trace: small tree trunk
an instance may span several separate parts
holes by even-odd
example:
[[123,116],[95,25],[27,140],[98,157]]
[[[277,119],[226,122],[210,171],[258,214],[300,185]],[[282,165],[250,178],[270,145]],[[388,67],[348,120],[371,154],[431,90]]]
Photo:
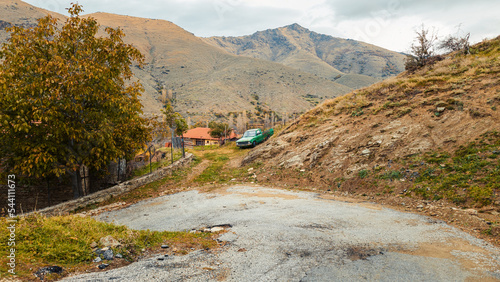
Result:
[[73,193],[74,199],[75,199],[79,198],[82,194],[81,193],[81,180],[80,169],[79,167],[76,171],[71,173],[72,183]]

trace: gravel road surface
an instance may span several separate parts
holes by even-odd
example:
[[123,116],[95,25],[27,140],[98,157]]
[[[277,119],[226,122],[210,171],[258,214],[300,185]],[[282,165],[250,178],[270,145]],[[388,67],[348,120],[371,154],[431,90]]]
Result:
[[307,192],[296,192],[262,187],[234,186],[226,189],[208,193],[189,191],[141,202],[124,209],[101,214],[97,218],[104,221],[126,225],[135,229],[166,230],[197,230],[220,225],[226,226],[227,232],[220,236],[218,240],[228,242],[223,248],[213,251],[197,251],[184,256],[171,256],[162,261],[158,260],[158,256],[144,259],[123,268],[71,277],[64,281],[350,281],[500,281],[500,250],[482,241],[432,218],[390,210],[378,205],[367,203],[350,203],[326,199],[319,194]]

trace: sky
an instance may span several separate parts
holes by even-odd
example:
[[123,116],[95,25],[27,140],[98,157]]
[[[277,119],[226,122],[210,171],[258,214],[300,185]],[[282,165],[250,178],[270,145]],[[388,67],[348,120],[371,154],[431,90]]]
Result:
[[[323,0],[79,0],[86,13],[103,12],[148,18],[169,20],[199,37],[222,36],[237,36],[248,35],[258,31],[280,27],[296,23],[312,31],[337,37],[359,40],[399,52],[408,52],[415,37],[415,31],[421,28],[423,23],[426,29],[434,31],[442,39],[449,35],[463,36],[470,31],[472,43],[500,35],[500,0]],[[29,4],[67,15],[66,10],[74,0],[24,0]]]

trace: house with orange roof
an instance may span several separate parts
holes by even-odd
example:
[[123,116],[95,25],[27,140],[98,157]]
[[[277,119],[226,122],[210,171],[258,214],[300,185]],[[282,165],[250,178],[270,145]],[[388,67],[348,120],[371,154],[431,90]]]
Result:
[[[183,134],[185,146],[192,147],[196,146],[215,145],[220,145],[220,141],[225,142],[225,138],[222,138],[222,140],[210,136],[210,128],[202,128],[194,128],[189,130]],[[238,138],[238,135],[232,130],[228,137],[227,135],[227,140],[234,140]]]

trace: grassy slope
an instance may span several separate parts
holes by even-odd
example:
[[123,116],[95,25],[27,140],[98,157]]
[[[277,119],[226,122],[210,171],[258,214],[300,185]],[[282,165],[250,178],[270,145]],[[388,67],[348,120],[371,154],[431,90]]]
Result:
[[[198,249],[214,248],[218,245],[209,234],[202,233],[174,232],[161,232],[145,230],[137,231],[124,227],[97,221],[89,217],[71,216],[62,216],[47,218],[40,216],[32,216],[19,219],[16,225],[16,277],[26,281],[37,280],[33,274],[41,267],[56,265],[64,269],[62,275],[53,274],[45,279],[58,279],[67,275],[81,272],[96,271],[98,263],[91,263],[96,256],[91,246],[94,241],[100,248],[104,247],[99,244],[100,238],[110,235],[123,245],[113,249],[115,254],[119,253],[123,255],[123,259],[118,259],[103,262],[110,264],[109,269],[122,266],[137,260],[140,256],[161,252],[161,245],[166,244],[170,245],[169,251],[176,250],[176,254],[184,254],[191,251],[191,248]],[[3,255],[0,259],[0,278],[12,277],[7,271],[11,269],[7,265],[8,260],[7,255]],[[11,224],[4,218],[0,218],[0,235],[4,240],[9,237],[7,226]],[[4,249],[8,244],[2,244]],[[6,249],[2,254],[7,254]]]

